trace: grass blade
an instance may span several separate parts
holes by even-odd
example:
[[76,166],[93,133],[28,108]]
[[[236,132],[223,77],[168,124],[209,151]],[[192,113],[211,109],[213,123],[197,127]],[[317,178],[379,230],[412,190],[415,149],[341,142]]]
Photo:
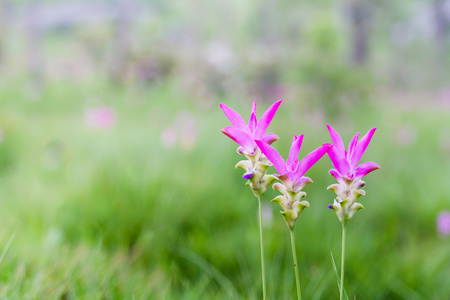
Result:
[[[335,262],[332,252],[330,252],[332,265],[333,267],[337,282],[338,288],[340,291],[340,278]],[[344,299],[349,300],[349,299],[345,290],[344,288]]]
[[216,268],[210,263],[199,255],[189,250],[185,249],[180,249],[179,255],[185,258],[196,265],[212,278],[213,278],[221,285],[223,289],[227,292],[230,299],[238,299],[239,294],[232,282],[228,279]]

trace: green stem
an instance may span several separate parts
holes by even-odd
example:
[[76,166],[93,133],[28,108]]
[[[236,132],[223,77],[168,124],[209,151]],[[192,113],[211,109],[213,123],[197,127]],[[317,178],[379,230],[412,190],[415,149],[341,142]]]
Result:
[[346,228],[346,224],[343,223],[342,226],[342,240],[341,267],[341,273],[340,292],[340,300],[343,300],[344,290],[344,270],[345,252],[345,244]]
[[298,268],[296,251],[295,242],[294,229],[292,228],[290,228],[290,234],[291,240],[292,250],[294,265],[295,272],[296,284],[298,300],[301,300],[301,292],[299,276]]
[[266,291],[265,273],[264,254],[263,241],[262,222],[262,196],[258,196],[259,208],[259,220],[260,238],[261,258],[262,275],[263,295],[263,300],[267,300]]

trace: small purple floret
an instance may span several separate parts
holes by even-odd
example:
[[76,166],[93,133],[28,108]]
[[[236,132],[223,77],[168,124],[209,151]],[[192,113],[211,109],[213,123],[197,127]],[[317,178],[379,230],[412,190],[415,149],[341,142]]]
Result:
[[250,173],[246,173],[242,176],[243,178],[248,180],[248,179],[252,178],[252,177],[254,173],[255,172],[248,172]]
[[326,206],[330,209],[333,209],[333,205],[331,204]]

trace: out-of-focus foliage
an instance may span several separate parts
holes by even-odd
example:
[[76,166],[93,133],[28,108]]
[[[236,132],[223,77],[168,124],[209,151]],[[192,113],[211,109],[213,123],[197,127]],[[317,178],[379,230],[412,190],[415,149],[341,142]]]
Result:
[[299,54],[297,68],[290,68],[291,76],[290,81],[303,83],[306,93],[305,97],[318,108],[324,108],[326,116],[329,120],[334,120],[339,117],[343,117],[348,116],[348,113],[358,107],[363,107],[368,101],[373,90],[373,80],[372,75],[367,68],[355,67],[349,63],[345,53],[344,38],[338,24],[332,18],[329,14],[319,15],[310,25],[304,36],[305,50]]
[[[10,148],[9,168],[2,175],[2,246],[17,232],[2,263],[3,295],[32,295],[36,297],[59,297],[66,294],[70,297],[124,297],[128,295],[173,299],[257,299],[260,293],[258,248],[257,203],[234,164],[239,160],[235,144],[218,131],[229,122],[217,106],[202,106],[186,100],[176,83],[155,88],[122,91],[116,87],[86,85],[84,90],[71,84],[55,87],[39,102],[15,101],[16,86],[11,82],[10,88],[0,91],[6,109],[0,115],[6,122],[1,149]],[[354,123],[338,127],[347,141],[356,130],[364,131],[378,125],[374,139],[363,159],[377,161],[383,168],[367,177],[367,195],[360,199],[366,209],[351,221],[348,232],[347,292],[360,298],[385,299],[445,298],[447,294],[448,241],[436,232],[435,218],[441,210],[447,208],[446,191],[436,186],[445,186],[449,161],[446,134],[448,113],[444,111],[416,109],[406,111],[394,105],[386,115],[384,104],[377,104],[370,110],[358,109],[351,115]],[[335,298],[338,294],[330,259],[330,250],[339,258],[340,223],[326,205],[332,202],[333,194],[324,188],[334,181],[327,173],[331,163],[325,158],[307,174],[315,181],[306,190],[311,206],[301,215],[296,230],[304,297],[312,299]],[[288,245],[289,239],[284,222],[276,206],[266,202],[269,212],[265,228],[269,292],[272,298],[289,299],[295,292]],[[329,140],[324,123],[317,127],[299,104],[286,100],[274,120],[270,130],[279,133],[281,139],[273,145],[283,153],[287,153],[292,134],[306,133],[302,154]],[[105,129],[88,128],[82,121],[86,103],[78,101],[101,89],[102,99],[117,112],[117,122],[113,128]],[[242,113],[250,110],[250,102],[238,103],[230,99],[225,101]],[[189,141],[183,139],[193,119],[195,133]],[[175,137],[170,143],[167,137],[171,127]],[[269,190],[265,201],[277,194]]]
[[[349,222],[347,243],[346,288],[350,298],[363,299],[449,299],[449,239],[436,231],[436,215],[450,207],[446,187],[450,174],[449,92],[445,85],[449,70],[441,42],[434,37],[433,5],[425,1],[367,1],[371,10],[368,58],[364,65],[351,63],[353,40],[348,10],[353,2],[315,1],[141,1],[88,2],[88,6],[100,3],[100,9],[74,14],[85,1],[32,1],[47,13],[30,24],[26,14],[31,1],[12,1],[0,25],[0,197],[0,297],[15,299],[259,299],[261,294],[257,202],[234,165],[240,159],[234,143],[219,131],[230,123],[217,104],[222,101],[247,116],[253,100],[258,100],[258,116],[270,103],[282,97],[284,101],[268,130],[281,136],[274,146],[286,156],[293,135],[306,134],[301,155],[330,140],[325,125],[330,122],[348,142],[356,131],[365,132],[372,127],[379,127],[362,160],[378,162],[383,168],[366,177],[367,195],[360,199],[365,209]],[[303,299],[334,299],[338,294],[329,254],[331,250],[339,266],[340,224],[328,207],[334,195],[325,188],[335,180],[327,174],[332,165],[326,156],[306,174],[315,181],[305,189],[310,206],[302,214],[295,228]],[[265,241],[269,299],[292,299],[295,291],[288,232],[277,207],[268,201],[278,193],[269,190],[265,198]],[[129,16],[118,13],[117,4],[131,10]],[[108,122],[98,121],[106,109]],[[100,116],[89,114],[98,109]]]

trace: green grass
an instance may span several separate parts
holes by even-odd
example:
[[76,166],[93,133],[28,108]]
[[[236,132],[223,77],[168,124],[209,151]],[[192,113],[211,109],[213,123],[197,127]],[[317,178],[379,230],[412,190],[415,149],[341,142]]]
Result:
[[[176,82],[168,82],[148,88],[123,88],[98,81],[93,83],[65,83],[49,84],[39,101],[32,101],[19,83],[8,82],[0,88],[0,124],[5,137],[0,146],[0,249],[7,247],[10,239],[14,237],[0,265],[0,298],[8,299],[261,299],[261,291],[257,212],[257,201],[233,165],[241,158],[235,153],[236,145],[218,130],[230,124],[213,99],[193,99],[179,88]],[[378,162],[383,168],[367,176],[366,196],[360,199],[366,209],[358,213],[348,225],[345,288],[351,299],[403,299],[447,299],[450,295],[450,258],[448,251],[450,240],[440,237],[436,231],[435,219],[440,210],[449,208],[446,184],[450,178],[450,153],[440,146],[439,131],[448,128],[449,112],[444,110],[388,108],[381,103],[352,113],[347,117],[352,121],[332,124],[348,142],[356,130],[363,132],[374,126],[379,127],[363,159]],[[327,173],[331,166],[327,157],[307,173],[315,182],[305,188],[311,206],[302,213],[295,230],[303,299],[336,299],[339,293],[330,257],[330,249],[336,258],[340,256],[340,223],[326,205],[333,201],[333,192],[325,190],[334,180]],[[289,233],[277,206],[267,202],[277,194],[269,190],[264,199],[273,209],[273,223],[264,228],[269,299],[292,299],[295,294],[295,281],[289,245]],[[269,130],[281,136],[274,146],[286,155],[293,134],[305,133],[305,140],[301,155],[330,140],[324,124],[319,126],[308,119],[303,108],[293,99],[285,99]],[[165,127],[172,125],[180,111],[188,111],[195,119],[197,138],[192,149],[178,141],[174,148],[163,148],[159,135]],[[119,116],[116,126],[108,130],[87,129],[82,122],[84,109],[97,101],[113,107]],[[409,144],[398,144],[397,131],[402,124],[409,124],[417,129],[416,139]],[[225,98],[221,100],[248,117],[251,104]],[[269,103],[258,103],[258,115],[262,113]]]

